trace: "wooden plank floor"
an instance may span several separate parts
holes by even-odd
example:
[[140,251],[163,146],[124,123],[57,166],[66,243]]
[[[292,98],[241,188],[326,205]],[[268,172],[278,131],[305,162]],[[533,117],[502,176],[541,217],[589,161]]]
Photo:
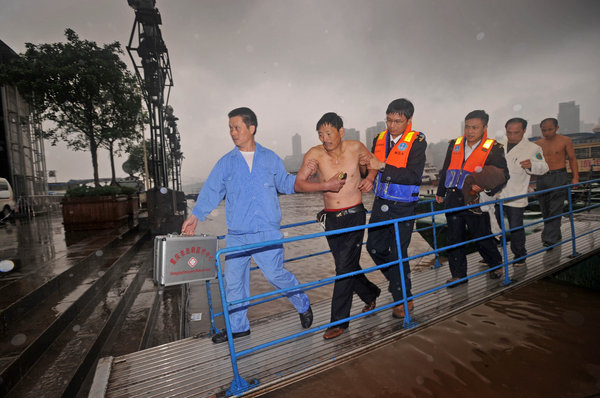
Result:
[[[350,322],[350,328],[340,337],[326,342],[322,337],[324,325],[329,321],[330,300],[313,303],[314,321],[312,332],[273,347],[252,353],[239,360],[240,375],[247,381],[258,380],[259,384],[249,395],[256,395],[303,378],[393,340],[490,299],[503,292],[518,287],[573,264],[571,242],[567,242],[551,250],[539,253],[527,258],[526,266],[508,266],[511,283],[504,286],[504,279],[490,279],[486,273],[476,277],[468,283],[452,289],[442,288],[432,293],[415,299],[412,328],[404,328],[402,323],[391,317],[391,297],[385,285],[378,301],[379,312]],[[106,397],[206,397],[221,393],[231,385],[233,377],[227,344],[214,345],[209,338],[190,338],[118,357],[106,362],[111,366]],[[251,348],[269,341],[302,331],[297,313],[292,311],[251,322],[251,335],[234,340],[237,351]],[[413,291],[415,295],[443,284],[450,275],[446,262],[441,267],[413,272]],[[595,231],[578,239],[577,250],[583,257],[600,250],[600,231]],[[577,235],[600,228],[600,219],[591,215],[579,215],[575,224]],[[470,275],[486,269],[477,252],[468,256]],[[527,236],[527,249],[530,254],[542,249],[540,232]],[[565,221],[562,228],[563,238],[571,237],[570,224]],[[363,305],[356,296],[352,315],[359,313]],[[513,259],[509,248],[508,259]]]

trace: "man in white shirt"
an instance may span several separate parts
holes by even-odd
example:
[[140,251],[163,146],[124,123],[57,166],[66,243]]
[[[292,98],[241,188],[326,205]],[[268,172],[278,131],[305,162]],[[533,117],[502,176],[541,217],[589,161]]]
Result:
[[[506,136],[500,141],[503,145],[510,178],[505,187],[498,193],[498,198],[507,198],[527,193],[531,175],[543,175],[549,170],[548,165],[544,158],[542,148],[524,137],[527,125],[527,121],[521,118],[512,118],[505,123]],[[524,210],[528,203],[528,197],[504,202],[503,212],[508,219],[510,229],[520,228],[511,232],[511,250],[514,255],[515,261],[514,265],[524,265],[527,252],[525,246],[525,232],[523,228],[523,218]]]

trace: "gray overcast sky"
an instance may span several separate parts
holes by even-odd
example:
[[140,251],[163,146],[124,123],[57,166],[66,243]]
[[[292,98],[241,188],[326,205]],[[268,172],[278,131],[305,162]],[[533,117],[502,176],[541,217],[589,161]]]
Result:
[[[342,116],[346,127],[360,129],[363,142],[365,129],[384,119],[388,102],[403,96],[415,103],[414,128],[425,133],[430,143],[458,136],[464,115],[474,109],[485,109],[491,116],[489,129],[491,137],[502,133],[505,120],[518,115],[535,124],[545,117],[556,117],[559,102],[574,100],[579,104],[583,121],[596,124],[600,115],[600,0],[547,1],[441,0],[388,1],[384,0],[266,0],[244,1],[214,0],[156,1],[163,20],[161,28],[170,56],[174,80],[170,101],[178,118],[185,159],[182,172],[184,184],[205,178],[217,159],[233,147],[227,129],[227,111],[239,106],[249,106],[257,112],[259,124],[256,141],[276,151],[282,157],[291,154],[291,135],[301,134],[303,151],[318,143],[314,125],[323,113],[334,110]],[[135,16],[125,0],[18,0],[0,0],[1,39],[18,53],[24,52],[24,42],[38,43],[64,41],[64,29],[71,26],[82,38],[102,43],[117,41],[127,44]],[[47,169],[57,169],[58,180],[92,177],[90,153],[77,153],[47,145]],[[110,176],[108,155],[100,159],[102,176]]]

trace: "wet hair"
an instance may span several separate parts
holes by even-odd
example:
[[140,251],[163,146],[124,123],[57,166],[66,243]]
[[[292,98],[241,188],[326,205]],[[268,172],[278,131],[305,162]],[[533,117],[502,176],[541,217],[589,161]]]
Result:
[[386,115],[389,114],[396,113],[400,115],[404,115],[408,120],[412,117],[414,113],[414,106],[409,100],[402,98],[393,101],[389,104],[386,111]]
[[527,126],[528,122],[524,119],[522,118],[516,117],[508,120],[505,125],[505,128],[507,128],[509,124],[514,123],[521,123],[523,131],[524,130],[525,130]]
[[483,121],[484,126],[487,126],[489,121],[489,115],[483,110],[475,110],[470,112],[469,112],[465,118],[465,122],[466,120],[475,119],[479,119]]
[[343,122],[341,117],[335,113],[333,112],[328,112],[323,115],[318,121],[316,126],[316,130],[318,130],[321,126],[326,125],[330,125],[338,130],[340,130],[343,126]]
[[540,126],[544,123],[548,121],[549,121],[553,122],[554,126],[554,127],[558,127],[558,120],[555,118],[545,118],[540,122]]
[[256,134],[257,128],[257,119],[256,114],[249,108],[245,107],[241,107],[232,110],[228,113],[228,117],[231,118],[237,116],[242,117],[243,121],[246,125],[248,129],[252,126],[255,126],[255,130],[254,134]]

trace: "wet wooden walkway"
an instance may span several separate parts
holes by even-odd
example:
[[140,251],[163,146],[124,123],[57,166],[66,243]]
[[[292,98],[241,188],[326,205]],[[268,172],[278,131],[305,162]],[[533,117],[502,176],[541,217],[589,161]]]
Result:
[[[600,218],[595,214],[576,215],[575,235],[591,232],[577,239],[578,257],[572,258],[572,245],[569,241],[552,249],[535,254],[528,258],[525,266],[507,266],[511,283],[505,286],[505,279],[490,279],[486,273],[473,278],[467,283],[452,289],[443,288],[416,298],[411,327],[405,329],[403,322],[391,317],[391,298],[386,286],[380,286],[382,294],[378,301],[378,312],[350,322],[350,328],[341,336],[329,341],[322,339],[323,329],[329,320],[330,300],[313,303],[315,317],[312,332],[276,346],[252,353],[240,359],[238,363],[240,374],[247,382],[257,381],[257,386],[245,394],[255,396],[297,381],[409,334],[447,317],[488,300],[510,289],[514,289],[574,264],[600,250]],[[233,377],[227,344],[214,345],[209,337],[195,339],[190,338],[122,356],[103,358],[98,366],[91,396],[124,397],[204,397],[222,395],[230,387]],[[302,331],[297,314],[292,311],[251,322],[252,335],[235,339],[236,351],[246,350],[264,343]],[[450,275],[445,261],[440,268],[423,269],[412,273],[413,292],[416,296],[443,284]],[[469,276],[488,268],[479,262],[480,257],[478,253],[468,255]],[[533,253],[543,249],[539,232],[527,236],[527,251]],[[570,223],[564,221],[562,229],[563,239],[571,237]],[[352,315],[359,312],[363,305],[356,296]],[[509,248],[508,258],[513,259]]]

